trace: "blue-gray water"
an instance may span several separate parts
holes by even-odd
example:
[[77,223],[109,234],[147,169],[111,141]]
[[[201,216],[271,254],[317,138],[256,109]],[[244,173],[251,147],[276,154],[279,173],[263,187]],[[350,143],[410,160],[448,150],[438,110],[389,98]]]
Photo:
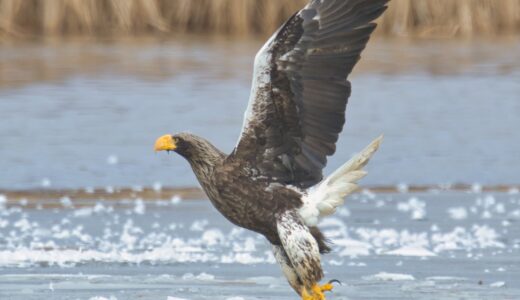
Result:
[[[152,145],[156,137],[166,133],[189,131],[206,137],[225,151],[230,151],[236,143],[249,93],[253,56],[261,41],[182,39],[168,42],[70,43],[7,45],[0,50],[0,188],[21,189],[38,187],[147,186],[157,183],[175,186],[192,186],[196,184],[187,164],[177,156],[153,153]],[[515,41],[451,43],[435,41],[414,43],[401,41],[374,40],[366,51],[360,65],[351,77],[353,92],[347,111],[347,124],[338,144],[338,151],[330,160],[326,172],[330,172],[381,133],[385,134],[384,144],[370,165],[365,184],[393,184],[402,182],[413,184],[474,183],[503,184],[520,182],[520,139],[517,132],[520,127],[520,43]]]

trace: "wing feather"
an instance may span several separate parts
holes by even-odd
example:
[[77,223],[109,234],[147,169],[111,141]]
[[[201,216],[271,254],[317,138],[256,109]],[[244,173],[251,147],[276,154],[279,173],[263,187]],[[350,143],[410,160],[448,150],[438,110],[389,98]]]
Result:
[[312,0],[306,7],[295,14],[273,35],[256,55],[252,90],[239,141],[232,155],[248,162],[250,168],[255,169],[261,178],[286,184],[290,184],[304,188],[314,185],[322,179],[322,170],[327,162],[327,156],[334,154],[336,142],[345,122],[345,111],[351,87],[347,77],[359,59],[360,55],[376,25],[372,22],[386,10],[387,0]]

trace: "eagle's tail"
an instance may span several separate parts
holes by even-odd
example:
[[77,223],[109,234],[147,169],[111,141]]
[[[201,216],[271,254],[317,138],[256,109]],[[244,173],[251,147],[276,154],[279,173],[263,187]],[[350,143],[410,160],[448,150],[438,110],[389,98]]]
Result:
[[357,154],[318,185],[310,190],[308,194],[303,198],[304,204],[300,210],[300,215],[308,226],[316,226],[320,218],[334,213],[336,208],[344,204],[345,197],[355,191],[358,187],[357,182],[367,174],[362,168],[366,165],[372,156],[378,149],[384,136],[379,136],[364,149]]

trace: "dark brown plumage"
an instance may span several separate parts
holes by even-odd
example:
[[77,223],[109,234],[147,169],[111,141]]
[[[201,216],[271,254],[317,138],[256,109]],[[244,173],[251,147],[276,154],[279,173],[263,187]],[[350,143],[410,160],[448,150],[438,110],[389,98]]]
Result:
[[251,96],[240,139],[231,155],[225,155],[205,139],[186,133],[162,136],[156,143],[155,150],[173,150],[188,160],[202,187],[215,207],[232,223],[264,235],[273,246],[273,251],[292,287],[306,300],[324,299],[323,291],[330,290],[331,285],[317,286],[323,276],[319,254],[330,251],[325,238],[316,226],[318,218],[330,214],[355,187],[355,182],[366,174],[361,169],[379,146],[380,138],[311,191],[307,189],[323,180],[322,170],[326,164],[327,157],[335,152],[335,144],[345,122],[345,110],[351,87],[347,78],[376,26],[372,21],[384,12],[388,0],[313,0],[284,24],[257,54]]

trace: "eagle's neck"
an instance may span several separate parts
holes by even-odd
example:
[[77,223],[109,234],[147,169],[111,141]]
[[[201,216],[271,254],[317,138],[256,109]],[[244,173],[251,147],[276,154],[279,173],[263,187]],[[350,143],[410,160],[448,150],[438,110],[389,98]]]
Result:
[[214,146],[208,141],[200,137],[194,135],[190,135],[189,138],[184,137],[185,143],[183,149],[178,149],[178,153],[184,157],[190,164],[200,184],[201,184],[205,190],[207,186],[212,184],[212,175],[215,167],[221,165],[225,158],[225,154]]

